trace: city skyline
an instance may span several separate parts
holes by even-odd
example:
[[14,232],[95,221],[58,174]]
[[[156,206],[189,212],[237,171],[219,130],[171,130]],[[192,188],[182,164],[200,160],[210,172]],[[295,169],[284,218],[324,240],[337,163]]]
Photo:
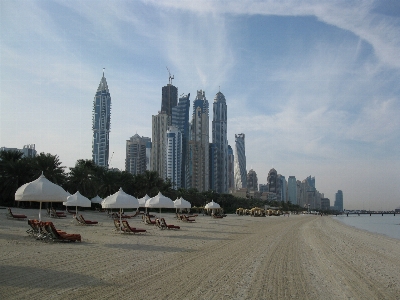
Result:
[[[228,108],[228,144],[234,147],[234,134],[242,132],[246,134],[247,171],[254,168],[260,184],[266,184],[269,170],[273,168],[286,177],[294,176],[301,181],[310,175],[315,176],[317,189],[333,202],[337,190],[343,190],[345,209],[393,209],[400,206],[399,194],[400,140],[399,122],[400,100],[398,83],[400,79],[400,5],[395,1],[359,1],[355,2],[303,1],[301,5],[291,0],[283,3],[250,1],[213,2],[151,1],[120,2],[98,1],[94,7],[88,2],[62,1],[13,1],[3,0],[1,4],[1,30],[0,147],[19,148],[34,143],[38,152],[57,154],[65,167],[73,167],[77,159],[91,159],[93,97],[103,66],[112,98],[112,125],[110,135],[110,153],[114,153],[109,166],[124,170],[126,139],[136,134],[151,137],[152,117],[160,110],[161,88],[169,82],[169,76],[174,75],[173,85],[178,88],[178,96],[202,90],[212,98],[219,90],[226,96]],[[378,190],[374,184],[378,177],[382,182]]]

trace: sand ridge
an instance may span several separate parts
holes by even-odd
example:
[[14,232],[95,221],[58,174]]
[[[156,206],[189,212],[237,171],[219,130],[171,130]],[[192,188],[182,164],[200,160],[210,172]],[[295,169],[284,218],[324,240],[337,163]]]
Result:
[[[400,277],[400,241],[346,226],[329,217],[302,215],[286,217],[256,217],[230,215],[223,219],[216,220],[200,215],[193,224],[177,221],[172,213],[162,213],[168,223],[181,226],[181,230],[162,230],[150,225],[144,225],[140,218],[129,219],[130,226],[146,228],[149,233],[132,235],[116,233],[112,220],[105,213],[84,211],[85,219],[100,221],[99,226],[77,226],[69,214],[67,219],[55,219],[45,216],[42,220],[51,220],[58,228],[70,233],[80,233],[83,239],[83,243],[45,243],[34,239],[25,232],[28,228],[27,221],[8,220],[5,216],[0,216],[0,298],[5,299],[45,299],[52,298],[65,299],[78,298],[83,299],[121,297],[133,299],[351,299],[400,299],[400,287],[397,282]],[[30,218],[37,218],[38,210],[12,209],[16,213],[24,213]]]

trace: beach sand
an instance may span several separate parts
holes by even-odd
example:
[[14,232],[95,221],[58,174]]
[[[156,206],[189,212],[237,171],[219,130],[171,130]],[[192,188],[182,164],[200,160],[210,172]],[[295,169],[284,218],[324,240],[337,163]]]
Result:
[[[67,219],[55,219],[45,216],[41,219],[53,221],[57,229],[82,235],[83,243],[58,243],[35,240],[26,233],[28,226],[27,221],[10,220],[5,217],[5,210],[0,210],[0,299],[104,299],[115,298],[138,299],[341,299],[400,299],[400,240],[395,239],[349,227],[327,216],[295,215],[288,217],[257,217],[229,215],[225,218],[216,220],[200,215],[196,219],[196,224],[177,221],[171,213],[162,213],[168,223],[181,226],[181,230],[162,230],[150,225],[144,225],[140,217],[128,220],[132,227],[146,228],[148,233],[132,235],[116,233],[113,222],[105,213],[90,211],[82,212],[86,219],[100,221],[99,226],[80,226],[75,224],[70,213]],[[38,218],[38,210],[13,208],[13,212],[26,214],[30,218]],[[42,209],[42,216],[47,214]]]

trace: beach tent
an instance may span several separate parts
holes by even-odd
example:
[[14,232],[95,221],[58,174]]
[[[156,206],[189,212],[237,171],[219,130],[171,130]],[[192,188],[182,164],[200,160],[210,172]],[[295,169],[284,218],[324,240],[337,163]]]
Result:
[[151,198],[146,201],[145,206],[147,208],[159,208],[160,210],[160,215],[161,213],[161,208],[174,208],[174,204],[172,200],[169,198],[161,194],[161,192],[159,192],[155,197]]
[[220,207],[220,205],[212,200],[211,202],[210,202],[205,205],[205,209],[211,209],[213,214],[214,214],[214,210],[219,209]]
[[127,208],[138,208],[139,204],[138,200],[134,197],[125,193],[122,189],[121,187],[118,192],[105,198],[101,204],[103,209],[104,208],[111,209],[115,208],[120,209],[120,226],[122,232],[122,209]]
[[90,203],[98,204],[102,204],[100,203],[104,200],[97,195],[95,196],[97,197],[95,197],[90,200],[92,202]]
[[63,205],[68,206],[75,206],[76,208],[76,216],[77,214],[77,208],[78,206],[83,207],[91,207],[91,203],[92,203],[89,199],[80,194],[78,190],[75,194],[67,197],[67,201],[63,202]]
[[39,212],[39,221],[41,221],[41,212],[42,202],[64,202],[70,194],[65,191],[62,187],[51,182],[47,179],[45,177],[42,172],[42,175],[37,179],[31,182],[25,184],[18,188],[15,194],[15,201],[31,201],[40,203]]
[[145,204],[148,199],[150,199],[150,198],[147,194],[143,197],[138,199],[139,203],[139,207],[145,207]]
[[174,206],[176,209],[176,211],[179,207],[179,209],[186,208],[190,209],[191,207],[191,203],[185,200],[181,197],[182,198],[179,198],[174,201],[173,200]]

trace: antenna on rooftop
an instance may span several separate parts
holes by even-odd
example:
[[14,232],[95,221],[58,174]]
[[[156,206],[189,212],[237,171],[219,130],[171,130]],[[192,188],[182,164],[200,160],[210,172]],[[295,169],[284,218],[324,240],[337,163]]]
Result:
[[170,69],[169,71],[168,67],[166,67],[168,71],[169,75],[169,84],[172,84],[172,79],[174,79],[174,75],[171,76]]
[[103,68],[103,78],[104,76],[105,68]]

